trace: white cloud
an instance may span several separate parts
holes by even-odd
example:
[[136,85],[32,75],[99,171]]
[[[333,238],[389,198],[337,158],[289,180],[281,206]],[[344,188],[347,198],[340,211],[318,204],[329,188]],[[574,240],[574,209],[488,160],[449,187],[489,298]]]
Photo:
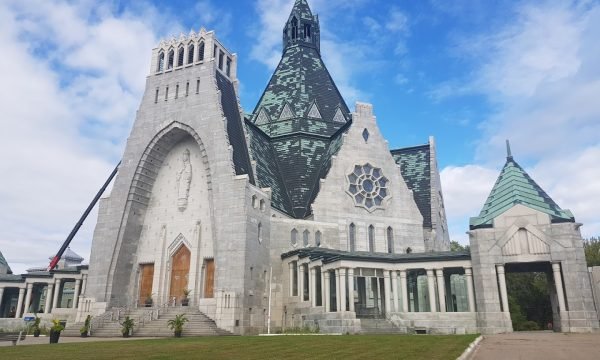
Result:
[[[597,160],[600,156],[600,103],[597,99],[600,92],[600,51],[597,45],[597,35],[600,31],[600,5],[591,2],[580,6],[570,2],[548,2],[543,4],[518,6],[515,20],[501,29],[493,29],[490,34],[464,39],[461,49],[467,53],[475,63],[474,74],[468,81],[450,80],[438,88],[438,99],[472,93],[482,93],[494,106],[495,112],[480,124],[482,134],[477,147],[476,165],[443,170],[444,186],[450,223],[466,223],[463,205],[456,202],[471,198],[452,183],[458,174],[468,179],[480,177],[479,168],[491,168],[501,165],[505,139],[510,139],[516,160],[526,166],[530,174],[561,207],[572,210],[577,220],[584,223],[583,236],[599,235],[600,221],[597,216],[600,212],[600,183],[596,180],[600,175]],[[468,216],[476,216],[483,202],[477,207]],[[490,181],[481,176],[481,182]]]
[[[3,110],[3,130],[0,134],[0,171],[3,179],[0,191],[0,210],[4,216],[0,218],[0,248],[15,272],[19,273],[31,266],[47,265],[46,259],[55,253],[120,157],[124,141],[135,115],[150,62],[150,50],[157,41],[151,26],[152,16],[144,12],[134,16],[127,12],[116,14],[108,7],[91,7],[91,2],[74,3],[56,0],[31,2],[3,2],[0,6],[0,48],[4,49],[0,62],[0,75],[9,86],[0,87],[0,105]],[[96,216],[94,211],[72,244],[74,250],[87,259]]]

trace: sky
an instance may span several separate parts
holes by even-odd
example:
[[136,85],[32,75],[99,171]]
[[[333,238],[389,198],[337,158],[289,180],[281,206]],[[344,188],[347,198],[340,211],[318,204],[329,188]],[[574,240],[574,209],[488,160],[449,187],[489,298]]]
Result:
[[[467,244],[468,218],[479,213],[505,161],[505,139],[510,139],[514,157],[561,207],[572,210],[585,238],[600,235],[600,50],[600,1],[374,0],[308,0],[313,12],[319,15],[321,30],[321,55],[351,110],[357,100],[372,103],[378,123],[391,148],[424,144],[434,135],[451,239]],[[150,69],[151,51],[162,39],[201,29],[215,30],[220,41],[238,56],[241,107],[251,113],[281,56],[281,34],[294,0],[107,1],[7,0],[0,2],[0,78],[4,82],[0,89],[0,249],[16,274],[34,266],[47,266],[47,258],[55,254],[79,217],[121,157]],[[97,213],[95,209],[71,244],[71,248],[88,260]]]

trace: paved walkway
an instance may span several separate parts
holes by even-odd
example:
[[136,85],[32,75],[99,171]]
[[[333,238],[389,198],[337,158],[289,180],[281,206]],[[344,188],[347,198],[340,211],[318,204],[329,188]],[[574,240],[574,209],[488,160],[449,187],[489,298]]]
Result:
[[569,334],[540,331],[538,332],[516,332],[508,334],[486,335],[483,340],[473,354],[471,359],[478,360],[504,360],[508,359],[515,360],[519,359],[528,360],[548,360],[561,359],[576,360],[583,359],[587,360],[592,359],[600,359],[600,333],[586,334]]
[[[60,336],[59,343],[77,343],[86,342],[109,341],[126,341],[148,339],[155,339],[157,338],[145,337],[132,337],[128,338],[118,337],[90,337],[86,338],[76,337],[64,337]],[[20,342],[19,346],[28,345],[32,345],[49,344],[49,337],[45,336],[35,337],[31,336],[27,336],[25,340]],[[12,342],[0,342],[0,346],[12,346]]]

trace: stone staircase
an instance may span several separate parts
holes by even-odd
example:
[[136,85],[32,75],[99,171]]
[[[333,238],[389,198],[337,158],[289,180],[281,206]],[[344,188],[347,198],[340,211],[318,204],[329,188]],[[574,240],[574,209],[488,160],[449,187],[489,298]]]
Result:
[[[230,332],[220,329],[216,326],[215,322],[202,313],[197,308],[189,307],[174,307],[162,309],[158,319],[150,320],[147,314],[150,310],[145,308],[133,309],[121,315],[121,322],[127,316],[134,319],[135,323],[132,336],[135,337],[173,337],[173,331],[168,327],[167,322],[179,314],[184,314],[189,321],[184,325],[182,336],[213,336],[232,335]],[[93,337],[118,337],[122,336],[121,330],[122,326],[118,320],[104,322],[103,326],[91,332]],[[67,326],[61,335],[64,336],[80,336],[79,328],[84,324],[73,324]],[[141,319],[145,319],[142,323]]]
[[407,328],[397,326],[389,320],[385,319],[379,319],[364,318],[360,319],[361,329],[360,334],[407,334]]

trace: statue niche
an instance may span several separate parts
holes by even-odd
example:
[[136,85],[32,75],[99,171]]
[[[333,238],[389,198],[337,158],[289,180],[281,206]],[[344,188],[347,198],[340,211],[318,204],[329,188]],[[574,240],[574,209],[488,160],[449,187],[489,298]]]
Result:
[[187,149],[185,149],[182,155],[182,168],[177,173],[177,188],[178,196],[177,205],[179,210],[183,211],[187,208],[190,188],[191,183],[192,179],[192,168],[190,160],[190,151]]

